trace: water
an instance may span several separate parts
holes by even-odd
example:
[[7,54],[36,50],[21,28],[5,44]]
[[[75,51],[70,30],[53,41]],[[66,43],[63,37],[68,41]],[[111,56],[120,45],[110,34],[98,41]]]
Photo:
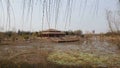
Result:
[[54,51],[61,51],[65,52],[63,51],[69,51],[67,52],[72,51],[74,52],[75,51],[79,52],[90,53],[98,55],[108,55],[110,54],[120,55],[119,52],[120,54],[120,51],[116,45],[111,44],[106,41],[100,41],[99,38],[93,37],[94,38],[90,38],[92,39],[88,41],[84,41],[83,43],[76,42],[72,43],[42,43],[38,41],[39,42],[26,43],[28,44],[21,45],[17,45],[11,46],[13,45],[8,45],[0,46],[0,59],[8,58],[13,55],[17,53],[20,53],[28,51],[37,50],[35,51],[43,49],[49,51],[49,50]]

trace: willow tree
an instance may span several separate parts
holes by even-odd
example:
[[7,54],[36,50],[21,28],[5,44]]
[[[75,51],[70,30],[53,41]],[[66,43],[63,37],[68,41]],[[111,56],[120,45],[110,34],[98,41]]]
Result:
[[109,27],[109,28],[112,33],[117,32],[115,33],[120,33],[120,12],[119,11],[115,12],[109,11],[111,10],[106,10],[106,15]]
[[[116,11],[106,10],[106,17],[108,22],[108,26],[110,30],[110,32],[115,33],[113,32],[120,33],[120,11],[118,7],[118,11]],[[118,1],[120,5],[120,0],[118,0]]]
[[[42,5],[38,7],[41,9],[39,10],[43,12],[41,14],[42,20],[41,18],[42,22],[41,24],[42,24],[41,28],[43,31],[43,26],[46,25],[48,25],[49,29],[50,27],[51,29],[50,22],[54,22],[55,25],[54,28],[57,28],[59,24],[59,22],[61,10],[66,10],[61,12],[66,14],[64,14],[62,15],[64,19],[64,23],[65,22],[63,26],[66,28],[64,29],[66,29],[70,28],[73,15],[74,15],[73,11],[75,10],[72,10],[76,7],[75,4],[77,0],[65,0],[67,1],[63,0],[21,0],[21,5],[22,9],[21,20],[22,23],[20,23],[22,27],[22,31],[25,24],[25,22],[29,22],[30,26],[28,27],[30,27],[30,31],[32,31],[32,27],[34,26],[31,26],[35,23],[33,23],[33,19],[34,21],[33,16],[36,5],[36,3]],[[7,30],[11,29],[12,25],[11,27],[12,23],[12,19],[13,17],[11,16],[15,16],[14,9],[15,9],[13,5],[12,7],[13,3],[12,1],[17,1],[15,0],[0,0],[1,7],[3,3],[4,4],[3,8],[7,7],[5,8],[8,8],[4,11],[6,11],[6,17],[7,23],[5,23],[6,25],[6,29],[9,29]],[[78,1],[80,5],[81,6],[76,6],[80,8],[78,12],[81,12],[82,9],[82,13],[80,14],[81,18],[83,15],[84,17],[85,11],[87,8],[85,7],[89,7],[88,5],[88,1],[90,0],[78,0]],[[98,10],[99,2],[101,0],[93,0],[93,4],[92,2],[93,6],[92,5],[93,9],[93,13],[95,13],[96,14]],[[62,4],[65,4],[63,8]],[[5,1],[5,5],[4,3]],[[45,23],[46,22],[48,23]]]

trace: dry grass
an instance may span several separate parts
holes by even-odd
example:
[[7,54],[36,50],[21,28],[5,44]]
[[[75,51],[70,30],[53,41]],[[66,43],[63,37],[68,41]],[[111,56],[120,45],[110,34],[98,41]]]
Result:
[[[47,65],[47,60],[46,59],[49,53],[50,52],[52,51],[43,50],[39,49],[41,50],[33,50],[32,48],[32,50],[24,52],[18,53],[14,55],[11,55],[8,59],[4,60],[1,60],[0,63],[0,68],[32,68],[36,67],[37,68],[42,67],[46,68],[48,67],[45,65]],[[43,67],[45,66],[46,66],[46,67]]]
[[49,61],[56,64],[65,65],[79,66],[86,67],[86,66],[98,68],[96,67],[107,67],[116,66],[120,66],[120,56],[116,55],[102,56],[97,56],[93,54],[88,53],[76,52],[55,52],[51,54],[50,54],[48,58]]
[[1,60],[0,63],[0,68],[77,68],[77,66],[73,66],[69,65],[70,66],[66,65],[61,65],[52,63],[47,61],[47,56],[48,58],[49,53],[51,53],[51,51],[41,50],[35,50],[37,51],[32,51],[28,52],[20,53],[9,58],[9,60]]
[[108,42],[116,45],[120,48],[120,35],[115,35],[111,36],[107,36],[103,38],[108,41]]

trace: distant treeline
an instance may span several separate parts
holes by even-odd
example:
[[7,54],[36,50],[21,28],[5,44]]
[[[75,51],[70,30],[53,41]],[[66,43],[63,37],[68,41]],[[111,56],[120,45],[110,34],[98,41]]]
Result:
[[[10,31],[6,32],[0,32],[0,38],[5,37],[19,36],[39,36],[42,32],[43,31],[36,32],[24,31],[20,31],[20,30],[17,32]],[[83,32],[80,30],[73,30],[75,31],[70,30],[68,31],[62,31],[67,35],[73,35],[80,36],[84,36]],[[120,32],[105,32],[107,33],[103,33],[103,35],[109,36],[114,35],[120,35]],[[98,34],[93,34],[96,35],[100,35],[102,33]],[[85,33],[85,35],[86,35],[86,34]]]
[[[0,32],[0,36],[4,36],[3,35],[7,37],[10,37],[14,35],[14,36],[17,35],[22,36],[26,35],[30,35],[39,36],[42,32],[43,31],[36,32],[24,31],[20,31],[20,30],[17,32],[10,31],[4,32]],[[81,30],[77,30],[73,31],[69,30],[70,31],[62,31],[67,35],[82,35],[82,31]]]

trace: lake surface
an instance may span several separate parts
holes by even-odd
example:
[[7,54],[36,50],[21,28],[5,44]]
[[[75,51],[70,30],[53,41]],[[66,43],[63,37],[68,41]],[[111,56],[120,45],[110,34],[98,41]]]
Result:
[[81,41],[77,42],[61,43],[55,43],[47,42],[49,43],[45,42],[42,43],[38,41],[37,42],[33,42],[25,44],[13,45],[4,45],[0,46],[0,60],[4,59],[8,59],[10,57],[20,53],[28,52],[33,50],[35,51],[39,50],[37,51],[41,50],[52,51],[52,52],[57,51],[64,51],[62,52],[66,51],[70,52],[68,51],[76,52],[76,51],[78,52],[89,53],[97,55],[107,55],[105,56],[113,54],[114,55],[120,55],[120,51],[117,45],[112,45],[114,44],[109,43],[106,41],[105,40],[101,41],[100,40],[100,39],[96,37],[92,37],[94,38],[91,38],[91,40],[80,42]]

